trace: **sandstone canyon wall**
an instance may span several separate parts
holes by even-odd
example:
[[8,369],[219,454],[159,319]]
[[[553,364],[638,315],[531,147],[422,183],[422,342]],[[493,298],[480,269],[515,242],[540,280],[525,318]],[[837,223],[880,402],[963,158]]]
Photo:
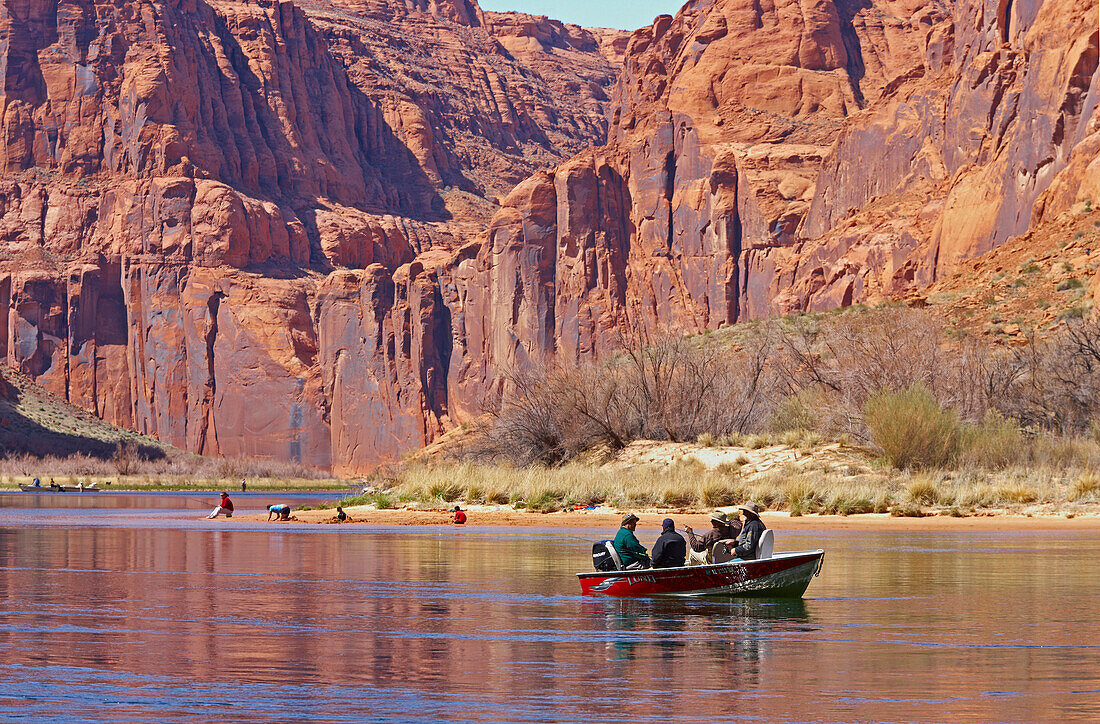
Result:
[[1100,179],[1096,109],[1097,7],[1083,0],[779,0],[696,0],[631,35],[577,28],[532,16],[483,12],[472,0],[424,0],[242,4],[185,0],[100,3],[0,0],[0,74],[4,76],[0,196],[0,300],[8,323],[0,354],[53,390],[107,419],[202,453],[277,456],[354,472],[397,457],[473,415],[504,367],[549,357],[578,359],[602,353],[636,330],[697,331],[744,319],[886,297],[929,283],[964,258],[983,252],[1095,195]]
[[203,454],[272,456],[343,469],[392,456],[437,434],[448,421],[448,325],[435,268],[422,261],[450,253],[485,225],[513,183],[607,137],[606,105],[626,34],[590,31],[541,18],[481,12],[473,2],[249,3],[11,0],[0,3],[0,167],[0,302],[6,322],[0,354],[51,390],[107,419]]

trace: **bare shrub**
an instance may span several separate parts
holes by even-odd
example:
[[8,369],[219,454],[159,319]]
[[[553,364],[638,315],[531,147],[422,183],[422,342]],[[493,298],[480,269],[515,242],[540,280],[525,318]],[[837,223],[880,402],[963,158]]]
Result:
[[506,459],[519,464],[560,464],[596,447],[618,450],[639,438],[675,441],[706,440],[712,445],[720,439],[746,431],[766,414],[770,401],[766,340],[754,338],[737,351],[691,346],[686,340],[667,338],[658,344],[632,345],[610,360],[560,366],[538,365],[504,372],[501,394],[486,407],[491,420],[467,451],[474,454]]
[[139,453],[138,446],[136,442],[132,440],[121,440],[116,443],[116,449],[112,459],[116,472],[120,475],[130,475],[136,471],[142,459]]
[[1020,369],[1019,378],[998,406],[1026,426],[1048,429],[1063,434],[1079,434],[1087,431],[1092,421],[1100,416],[1100,324],[1094,321],[1069,320],[1059,334],[1046,341],[1034,340],[1016,352],[1016,363]]
[[928,389],[918,383],[905,389],[897,391],[881,391],[870,396],[864,406],[864,416],[873,441],[882,450],[886,461],[900,469],[945,466],[954,459],[958,450],[961,427],[958,417],[953,411],[943,409]]

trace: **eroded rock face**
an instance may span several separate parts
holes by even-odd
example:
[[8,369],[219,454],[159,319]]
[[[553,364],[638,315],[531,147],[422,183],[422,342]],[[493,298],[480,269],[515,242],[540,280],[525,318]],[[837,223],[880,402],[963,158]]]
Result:
[[[676,17],[662,17],[632,36],[614,99],[609,145],[559,166],[556,178],[557,224],[533,242],[543,250],[555,239],[555,306],[568,311],[531,334],[524,323],[511,326],[522,348],[576,356],[600,347],[578,342],[575,329],[650,329],[664,325],[688,332],[742,319],[801,310],[816,310],[889,297],[932,282],[964,259],[982,253],[1079,202],[1097,196],[1096,33],[1095,8],[1080,0],[1050,0],[1022,5],[994,2],[754,3],[690,1]],[[596,273],[580,285],[569,281],[577,229],[595,243],[589,268],[609,276],[612,293],[591,298]],[[490,227],[491,240],[520,238],[526,210],[503,208]],[[623,210],[618,217],[591,208],[594,184]]]
[[469,0],[374,0],[363,3],[166,1],[154,2],[0,2],[0,255],[5,359],[55,392],[109,420],[204,454],[278,457],[346,470],[393,458],[439,433],[448,424],[451,321],[440,283],[453,251],[485,226],[512,182],[605,138],[607,91],[615,77],[613,33],[594,33],[541,18],[484,12]]
[[97,414],[201,453],[289,457],[350,473],[396,458],[474,415],[508,367],[548,358],[579,359],[604,354],[628,339],[667,330],[690,333],[749,318],[876,300],[930,283],[955,265],[1100,194],[1096,9],[1081,0],[1000,2],[695,0],[628,37],[516,13],[485,13],[471,0],[311,0],[250,4],[169,0],[152,3],[0,0],[0,73],[4,76],[0,154],[0,307],[9,323],[1,345],[8,362]]

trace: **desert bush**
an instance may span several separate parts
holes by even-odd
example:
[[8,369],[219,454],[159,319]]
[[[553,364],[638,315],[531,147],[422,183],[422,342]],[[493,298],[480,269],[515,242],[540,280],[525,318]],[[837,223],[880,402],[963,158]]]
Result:
[[1027,451],[1027,444],[1024,436],[1016,422],[991,409],[982,424],[966,427],[963,431],[961,445],[960,461],[964,466],[968,465],[990,469],[1004,469],[1019,462]]
[[897,469],[941,467],[952,461],[957,454],[961,429],[958,417],[953,411],[943,409],[929,391],[921,385],[917,384],[896,392],[881,391],[871,396],[864,405],[864,419],[871,433],[872,441],[881,449],[886,460]]
[[803,390],[794,394],[784,397],[779,403],[769,419],[768,427],[772,432],[779,433],[790,431],[816,430],[818,425],[818,415],[817,411],[822,405],[821,395],[814,390]]

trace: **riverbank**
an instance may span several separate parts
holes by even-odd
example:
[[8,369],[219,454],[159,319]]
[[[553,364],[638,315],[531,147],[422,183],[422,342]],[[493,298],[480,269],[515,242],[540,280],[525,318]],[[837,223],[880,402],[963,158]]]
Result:
[[[825,443],[813,435],[756,436],[733,444],[636,441],[613,454],[595,453],[584,460],[554,467],[538,466],[519,467],[422,459],[403,464],[387,476],[373,479],[362,493],[343,500],[343,505],[388,509],[445,510],[457,505],[547,513],[588,509],[705,512],[753,501],[765,510],[798,516],[888,514],[897,518],[918,518],[929,514],[963,518],[1010,515],[1060,517],[1100,513],[1100,475],[1071,450],[1058,459],[994,470],[973,466],[952,470],[900,471],[886,464],[865,448],[839,442]],[[1077,445],[1092,450],[1092,442]]]
[[[761,518],[769,528],[780,530],[846,530],[887,531],[981,530],[994,531],[1035,530],[1100,530],[1100,506],[1091,506],[1075,511],[1057,513],[1053,511],[1003,511],[957,518],[946,514],[932,514],[917,518],[892,516],[888,514],[824,515],[791,516],[784,512],[762,512]],[[619,527],[623,513],[607,509],[538,513],[493,506],[462,506],[469,516],[465,528],[494,527],[586,528],[607,530],[609,535]],[[381,510],[368,506],[353,506],[344,509],[352,519],[344,523],[337,523],[333,510],[300,510],[293,513],[295,523],[334,525],[350,528],[373,525],[402,526],[454,526],[447,509],[393,509]],[[707,512],[644,511],[638,513],[640,535],[659,532],[663,518],[672,517],[681,531],[686,524],[701,533],[710,528]],[[245,514],[217,521],[228,526],[242,522],[252,523],[267,521],[267,514]],[[287,524],[271,521],[276,528]]]
[[[148,476],[56,475],[43,474],[39,475],[0,475],[0,491],[20,492],[19,484],[31,485],[35,477],[39,478],[41,485],[48,490],[51,480],[61,486],[76,486],[82,482],[86,488],[94,484],[97,492],[164,492],[187,491],[200,492],[241,491],[242,478],[228,479],[196,479],[189,476]],[[245,477],[244,481],[249,492],[308,491],[357,493],[362,483],[335,478],[318,478],[314,479]]]

